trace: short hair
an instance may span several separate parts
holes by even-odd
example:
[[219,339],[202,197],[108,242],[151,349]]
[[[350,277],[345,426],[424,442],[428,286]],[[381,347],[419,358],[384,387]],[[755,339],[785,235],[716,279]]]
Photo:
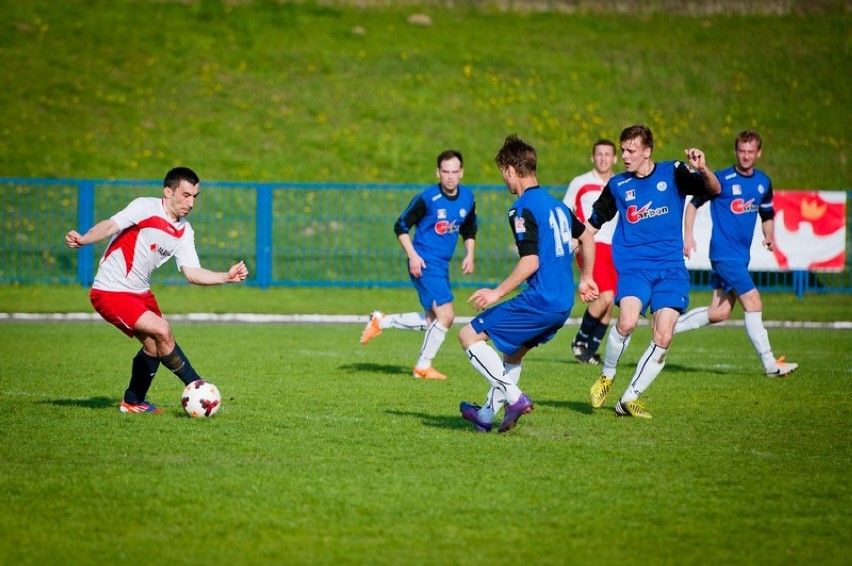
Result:
[[762,140],[758,132],[753,130],[744,130],[738,134],[735,141],[735,145],[734,149],[737,150],[739,143],[743,143],[756,142],[758,149],[762,149]]
[[192,170],[186,167],[176,167],[168,171],[164,178],[163,186],[176,190],[183,181],[189,182],[193,186],[198,185],[200,181],[196,173]]
[[503,145],[496,155],[495,160],[497,166],[502,170],[506,170],[511,165],[520,177],[524,177],[536,174],[537,160],[536,150],[530,145],[521,140],[515,133],[506,138]]
[[595,151],[598,146],[608,146],[612,148],[614,154],[617,151],[615,143],[611,140],[602,138],[595,142],[592,148],[592,154],[593,156]]
[[632,140],[639,137],[642,145],[653,150],[654,144],[653,135],[651,131],[647,126],[639,124],[627,127],[621,132],[620,139],[620,144]]
[[463,167],[463,157],[460,151],[452,149],[448,149],[440,153],[437,158],[437,167],[440,168],[442,163],[453,158],[457,158],[459,161],[461,166]]

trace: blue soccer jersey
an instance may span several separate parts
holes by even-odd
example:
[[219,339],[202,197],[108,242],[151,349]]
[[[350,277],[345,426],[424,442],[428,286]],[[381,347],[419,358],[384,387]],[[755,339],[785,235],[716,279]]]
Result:
[[579,237],[586,228],[563,203],[539,187],[530,187],[522,195],[508,211],[508,218],[520,256],[539,255],[539,269],[527,279],[527,286],[520,295],[531,304],[546,312],[569,312],[574,303],[574,287],[572,265],[571,239]]
[[[712,223],[712,229],[709,253],[710,260],[739,260],[748,265],[757,216],[764,220],[772,219],[774,215],[772,186],[769,177],[760,170],[754,169],[750,176],[741,175],[734,166],[715,173],[721,184],[721,193],[709,200]],[[707,202],[707,198],[696,198],[692,200],[697,207]]]
[[416,230],[411,244],[429,267],[439,267],[443,270],[448,270],[460,234],[466,239],[475,237],[477,230],[474,193],[463,186],[458,186],[458,192],[452,197],[447,195],[441,190],[440,185],[436,184],[424,190],[412,199],[395,224],[394,229],[396,234],[409,233],[412,228]]
[[649,270],[661,270],[684,266],[682,224],[686,195],[708,195],[704,181],[700,174],[691,172],[685,164],[679,161],[656,162],[652,173],[645,177],[638,177],[627,171],[611,177],[595,204],[589,223],[597,229],[620,212],[620,217],[613,239],[613,261],[619,273],[632,269]]

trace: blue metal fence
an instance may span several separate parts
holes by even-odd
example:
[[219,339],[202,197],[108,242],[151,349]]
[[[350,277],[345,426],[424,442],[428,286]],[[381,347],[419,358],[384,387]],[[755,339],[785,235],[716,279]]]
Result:
[[[239,259],[245,260],[252,273],[248,283],[263,288],[274,286],[314,286],[385,287],[409,285],[406,261],[393,233],[394,220],[413,196],[427,185],[204,182],[190,219],[196,233],[196,245],[203,266],[222,271]],[[54,179],[0,178],[0,283],[52,283],[90,285],[106,241],[74,251],[64,247],[64,233],[75,228],[82,233],[97,222],[114,214],[137,196],[161,196],[162,182]],[[502,185],[471,186],[476,193],[479,225],[476,270],[472,276],[461,276],[460,253],[450,276],[457,287],[493,286],[507,275],[518,259],[505,216],[513,198]],[[758,272],[753,275],[763,292],[793,292],[800,297],[807,293],[852,293],[852,278],[849,271],[851,248],[847,229],[847,268],[841,273],[781,272]],[[154,283],[176,284],[184,281],[171,262],[155,273]],[[709,272],[695,271],[691,273],[695,289],[709,289]],[[555,196],[562,198],[564,186],[546,187]]]

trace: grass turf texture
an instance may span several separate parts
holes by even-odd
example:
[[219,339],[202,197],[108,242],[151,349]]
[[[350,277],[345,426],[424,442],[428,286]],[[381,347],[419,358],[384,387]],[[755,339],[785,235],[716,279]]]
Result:
[[[733,163],[733,137],[744,128],[758,128],[765,140],[761,163],[778,189],[849,189],[847,109],[852,105],[849,83],[849,9],[839,0],[782,2],[783,13],[766,9],[767,2],[728,2],[732,12],[694,15],[706,2],[617,2],[595,11],[595,3],[583,2],[578,14],[500,12],[493,2],[478,2],[482,9],[417,6],[355,7],[360,2],[315,3],[125,0],[51,1],[6,2],[0,14],[0,124],[0,176],[159,179],[174,164],[193,166],[204,180],[384,182],[427,182],[434,179],[434,156],[448,146],[464,151],[467,183],[500,183],[492,158],[507,134],[517,132],[538,149],[542,184],[564,184],[588,168],[591,143],[601,136],[615,139],[623,127],[642,121],[654,129],[657,160],[681,158],[683,148],[696,145],[706,150],[710,165],[719,170]],[[414,12],[428,13],[431,26],[409,25],[405,19]]]
[[122,415],[117,407],[137,345],[105,324],[6,324],[0,325],[0,429],[5,432],[0,448],[0,492],[5,500],[0,520],[0,562],[11,564],[111,563],[140,556],[163,563],[460,564],[475,560],[494,564],[527,563],[843,563],[849,550],[848,415],[850,411],[848,331],[772,329],[773,348],[803,365],[788,380],[767,380],[742,328],[711,328],[678,336],[661,377],[645,395],[653,421],[615,418],[611,408],[649,339],[648,328],[638,329],[605,409],[595,412],[588,406],[588,388],[597,376],[596,368],[567,362],[573,326],[527,357],[522,383],[537,407],[506,435],[474,433],[457,411],[459,400],[481,402],[486,384],[460,353],[453,328],[435,364],[450,376],[446,382],[416,381],[408,376],[423,334],[388,330],[364,348],[358,344],[360,325],[177,325],[176,336],[198,370],[223,390],[223,408],[212,420],[191,420],[181,413],[179,381],[162,367],[148,397],[166,410],[164,415]]

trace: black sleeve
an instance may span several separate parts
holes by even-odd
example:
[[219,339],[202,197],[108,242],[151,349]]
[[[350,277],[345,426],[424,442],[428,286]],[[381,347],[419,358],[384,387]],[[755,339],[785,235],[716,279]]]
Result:
[[579,238],[586,230],[585,224],[579,221],[579,219],[575,216],[574,212],[569,209],[571,226],[572,228],[572,238]]
[[709,196],[701,195],[699,196],[694,196],[690,201],[695,208],[699,208],[711,200]]
[[695,195],[709,197],[711,196],[708,191],[703,178],[700,173],[692,173],[684,162],[676,161],[674,174],[675,178],[675,182],[680,193],[686,195]]
[[425,217],[427,213],[427,207],[421,196],[417,195],[410,203],[406,209],[396,222],[394,226],[394,233],[398,236],[404,233],[409,233],[411,229]]
[[[763,222],[774,219],[775,214],[774,207],[772,206],[773,196],[773,189],[770,181],[770,183],[758,209],[758,214]],[[765,203],[769,203],[769,207],[765,208]]]
[[478,229],[475,208],[475,202],[459,229],[460,234],[464,240],[471,239],[475,239]]
[[606,222],[615,217],[618,211],[609,183],[607,183],[598,199],[594,202],[592,213],[588,220],[589,224],[598,229]]
[[[535,219],[529,210],[524,210],[519,220],[513,214],[509,218],[510,226],[514,235],[520,258],[531,255],[538,255],[539,240],[538,227]],[[518,224],[520,219],[523,226],[523,232],[517,232]]]

